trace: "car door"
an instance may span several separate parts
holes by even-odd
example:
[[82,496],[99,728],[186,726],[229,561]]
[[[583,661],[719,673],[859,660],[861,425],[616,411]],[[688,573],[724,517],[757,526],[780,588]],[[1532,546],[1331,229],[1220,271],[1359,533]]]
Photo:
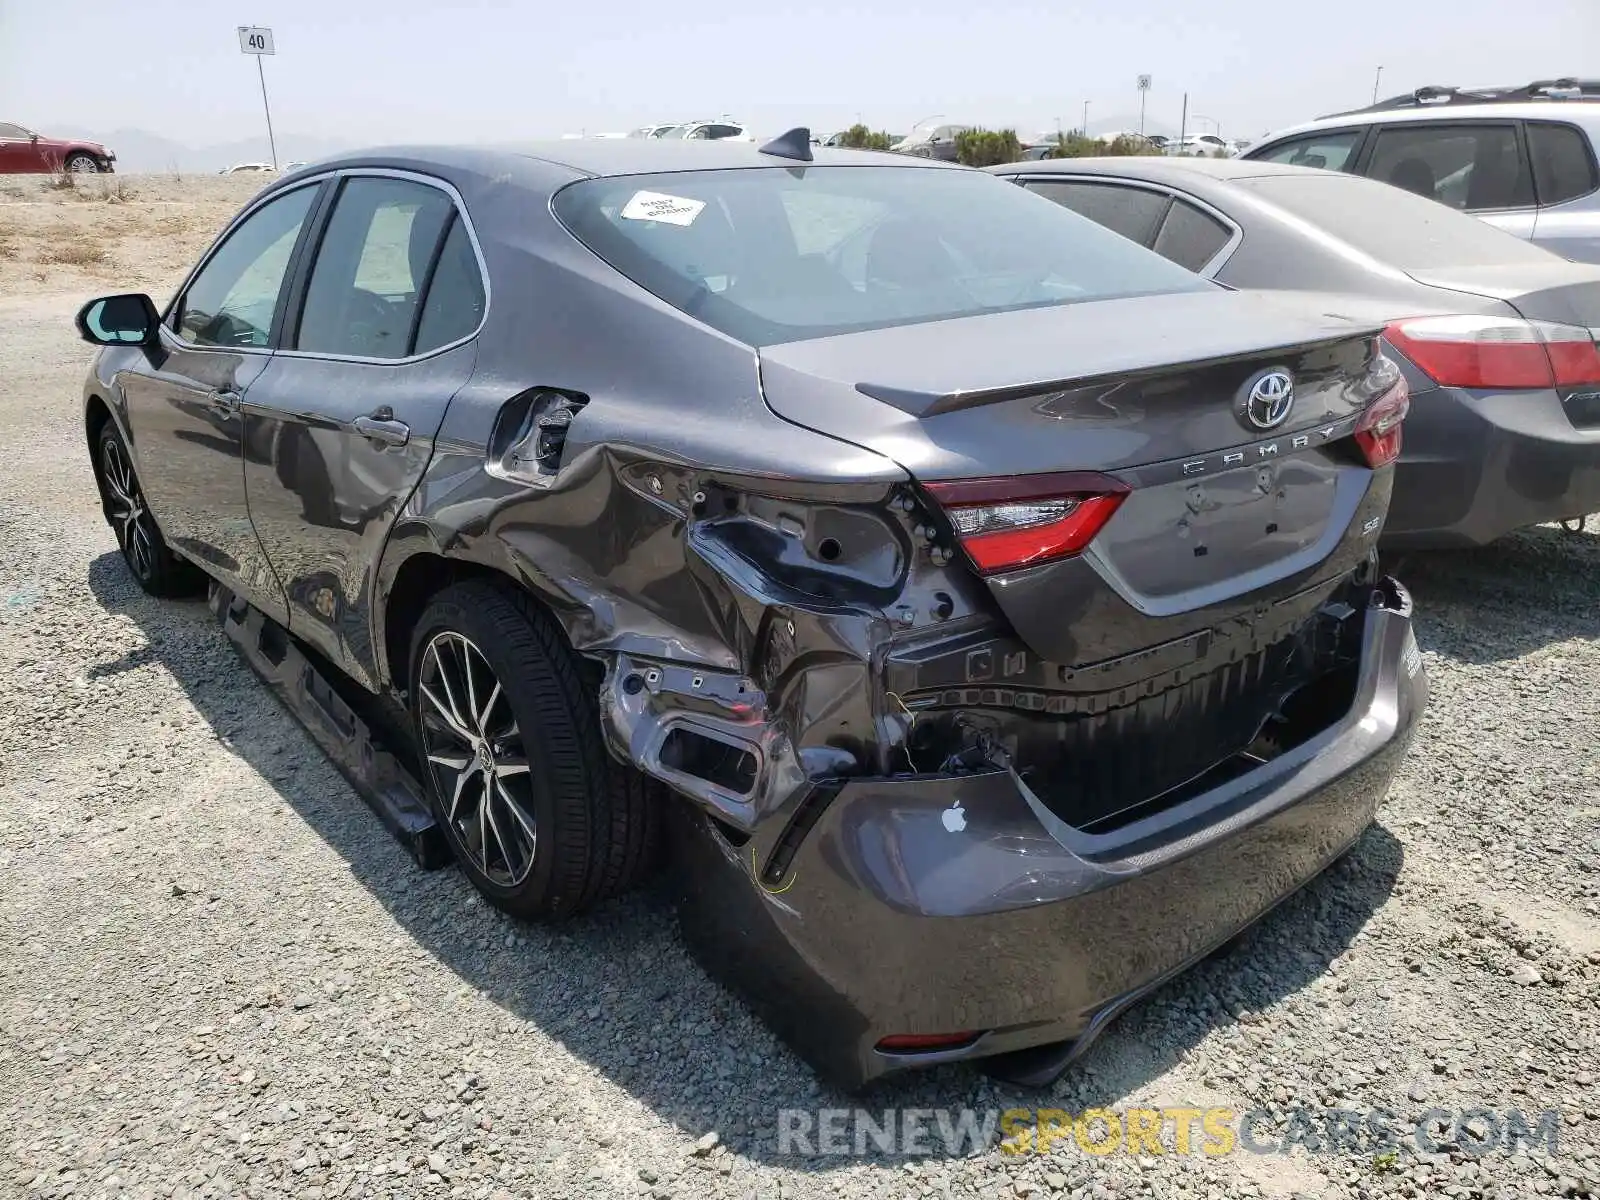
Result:
[[151,511],[168,542],[203,564],[211,574],[281,622],[287,614],[282,592],[254,534],[247,510],[243,469],[241,404],[269,361],[274,330],[281,321],[286,279],[301,245],[321,185],[314,183],[274,196],[250,210],[215,245],[173,303],[161,328],[159,346],[148,352],[140,366],[119,376],[139,478]]
[[340,177],[313,255],[300,267],[280,348],[247,397],[245,484],[252,523],[286,594],[289,629],[365,685],[376,687],[376,668],[368,636],[372,574],[389,530],[424,472],[449,401],[471,374],[475,353],[474,337],[486,310],[486,290],[475,242],[457,195],[442,182],[405,172],[355,172]]
[[1532,176],[1519,123],[1512,121],[1456,121],[1428,123],[1398,122],[1378,126],[1358,173],[1410,190],[1480,218],[1516,236],[1528,239],[1533,235],[1537,214]]
[[1563,123],[1530,121],[1524,124],[1538,203],[1533,239],[1539,245],[1552,252],[1577,261],[1600,263],[1600,174],[1589,138],[1579,127]]
[[42,173],[48,169],[37,140],[23,127],[7,123],[0,123],[0,173]]

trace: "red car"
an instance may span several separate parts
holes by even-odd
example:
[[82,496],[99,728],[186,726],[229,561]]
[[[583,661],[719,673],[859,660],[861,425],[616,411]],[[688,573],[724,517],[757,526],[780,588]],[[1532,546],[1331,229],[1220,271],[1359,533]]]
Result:
[[46,138],[19,125],[0,122],[0,174],[72,172],[110,172],[114,170],[115,155],[101,144],[75,139],[58,139]]

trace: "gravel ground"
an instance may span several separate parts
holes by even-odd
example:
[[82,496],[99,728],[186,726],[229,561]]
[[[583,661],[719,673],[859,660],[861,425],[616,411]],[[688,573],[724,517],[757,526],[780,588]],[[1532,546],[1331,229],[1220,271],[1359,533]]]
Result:
[[[1422,734],[1379,821],[1346,860],[1236,944],[1125,1015],[1077,1070],[1042,1097],[955,1068],[881,1086],[858,1101],[834,1095],[685,956],[670,910],[654,894],[635,895],[559,932],[515,926],[484,907],[456,872],[419,873],[289,718],[248,675],[202,605],[151,602],[128,578],[94,503],[76,402],[88,351],[69,330],[75,304],[107,286],[90,275],[0,271],[0,975],[0,1195],[871,1197],[1600,1195],[1600,766],[1590,749],[1600,718],[1600,536],[1537,528],[1480,553],[1419,557],[1407,564],[1434,698]],[[881,1109],[1185,1106],[1267,1110],[1256,1137],[1285,1140],[1308,1110],[1386,1108],[1404,1131],[1426,1109],[1559,1110],[1558,1152],[1417,1147],[1263,1154],[1191,1155],[975,1152],[806,1158],[779,1154],[779,1110],[858,1105]],[[123,265],[133,284],[171,286],[171,245]]]

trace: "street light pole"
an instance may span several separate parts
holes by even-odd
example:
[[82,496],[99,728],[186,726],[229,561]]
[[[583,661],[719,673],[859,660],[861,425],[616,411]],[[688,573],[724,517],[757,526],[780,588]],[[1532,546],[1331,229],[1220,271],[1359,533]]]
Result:
[[1083,103],[1083,115],[1081,133],[1084,138],[1088,139],[1087,126],[1088,116],[1090,101],[1086,98]]
[[1373,88],[1372,99],[1372,103],[1376,104],[1378,100],[1379,84],[1383,67],[1381,65],[1377,67]]

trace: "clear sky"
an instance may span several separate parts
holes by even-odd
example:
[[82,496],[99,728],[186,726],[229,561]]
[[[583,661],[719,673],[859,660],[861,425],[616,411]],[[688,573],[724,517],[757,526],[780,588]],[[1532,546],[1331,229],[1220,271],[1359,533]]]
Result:
[[1425,84],[1511,83],[1564,74],[1600,75],[1600,0],[1540,0],[1534,7],[1495,0],[1349,0],[1315,5],[1291,0],[987,0],[899,0],[858,6],[835,0],[785,4],[606,0],[602,3],[388,0],[0,0],[0,117],[37,128],[144,129],[192,146],[256,135],[263,125],[255,65],[238,50],[237,24],[272,26],[279,53],[265,62],[277,130],[361,142],[404,140],[500,141],[606,130],[728,112],[771,134],[801,123],[826,132],[857,120],[898,132],[924,117],[1015,127],[1023,134],[1079,123],[1088,99],[1091,128],[1138,113],[1136,74],[1151,73],[1150,120],[1176,128],[1184,91],[1201,127],[1239,138],[1370,100],[1378,66],[1385,96]]

